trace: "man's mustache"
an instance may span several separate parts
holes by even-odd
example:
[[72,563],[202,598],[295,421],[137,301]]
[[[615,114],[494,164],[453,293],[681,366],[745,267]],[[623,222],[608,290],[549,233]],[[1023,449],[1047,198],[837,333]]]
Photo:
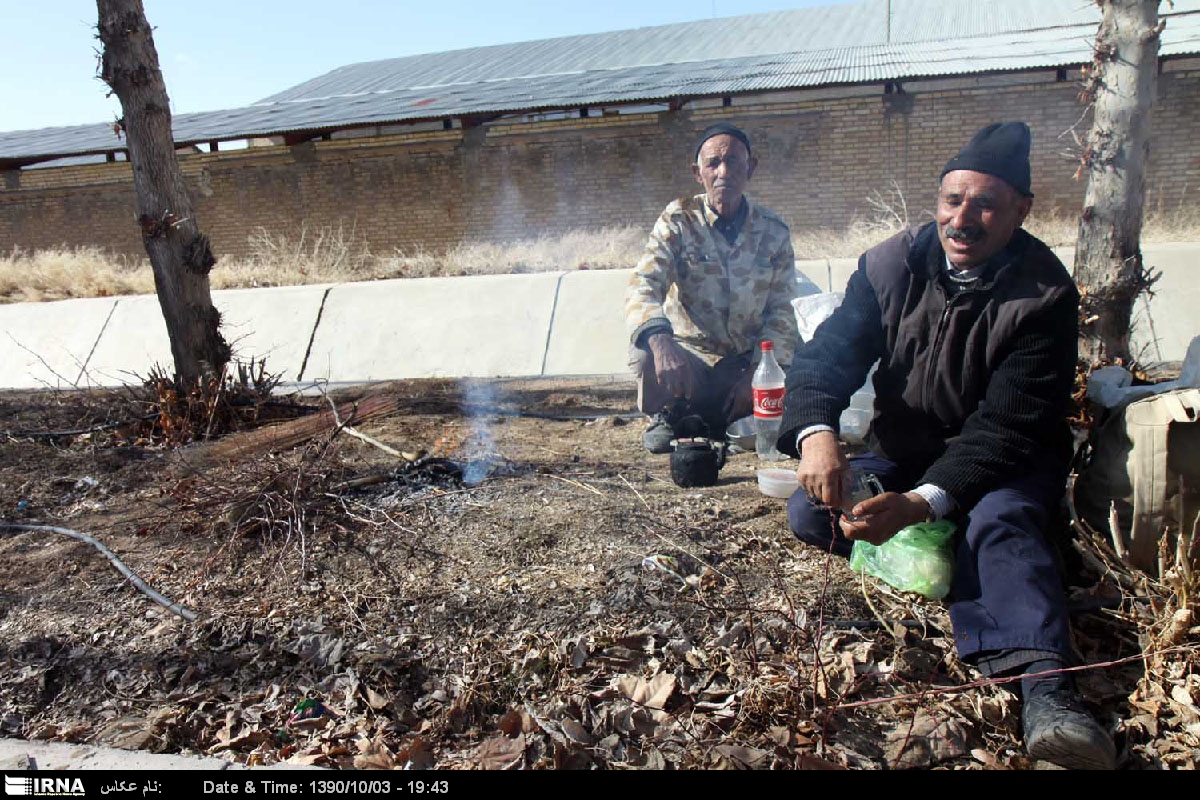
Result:
[[986,234],[981,227],[971,226],[961,228],[951,225],[947,225],[944,229],[944,233],[947,238],[964,243],[969,244],[982,240]]

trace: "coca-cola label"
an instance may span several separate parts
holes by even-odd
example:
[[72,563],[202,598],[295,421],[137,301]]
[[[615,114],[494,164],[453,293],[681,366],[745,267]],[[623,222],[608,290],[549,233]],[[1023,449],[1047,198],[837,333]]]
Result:
[[765,389],[753,388],[754,417],[771,418],[781,417],[783,412],[783,403],[785,391],[784,387]]

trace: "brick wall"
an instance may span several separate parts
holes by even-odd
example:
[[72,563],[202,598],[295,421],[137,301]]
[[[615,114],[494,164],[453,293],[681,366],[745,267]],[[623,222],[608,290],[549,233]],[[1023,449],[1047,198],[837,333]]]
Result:
[[[464,130],[434,131],[185,156],[180,159],[202,229],[212,237],[217,254],[247,255],[249,236],[258,228],[290,233],[327,226],[351,228],[379,254],[398,248],[439,251],[463,241],[497,241],[626,223],[647,227],[669,199],[696,190],[689,168],[696,132],[717,119],[733,120],[749,131],[760,163],[750,196],[780,212],[794,226],[839,228],[873,214],[867,196],[896,187],[904,194],[912,221],[931,208],[937,174],[948,157],[982,125],[1001,119],[1025,119],[1032,126],[1035,212],[1056,208],[1075,213],[1085,188],[1073,179],[1075,142],[1066,131],[1074,125],[1084,135],[1074,73],[1061,80],[1054,70],[1007,75],[906,82],[903,93],[885,94],[883,85],[819,89],[733,98],[733,106],[702,100],[681,111],[499,124]],[[143,254],[134,223],[129,164],[118,163],[4,172],[0,181],[0,251],[92,243],[135,256]],[[1148,204],[1161,208],[1177,208],[1200,177],[1200,60],[1166,62],[1154,113]]]

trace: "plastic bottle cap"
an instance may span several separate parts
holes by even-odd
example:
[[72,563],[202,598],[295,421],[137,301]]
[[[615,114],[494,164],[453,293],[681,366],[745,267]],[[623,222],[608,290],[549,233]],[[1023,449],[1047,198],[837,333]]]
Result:
[[760,347],[762,351],[773,350],[773,340],[764,340],[760,342]]

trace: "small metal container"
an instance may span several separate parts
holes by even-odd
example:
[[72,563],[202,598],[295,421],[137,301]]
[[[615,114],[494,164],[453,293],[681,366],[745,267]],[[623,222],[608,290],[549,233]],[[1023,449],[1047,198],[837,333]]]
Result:
[[751,452],[755,450],[756,431],[754,417],[747,416],[730,423],[726,429],[726,437],[730,445],[744,452]]

